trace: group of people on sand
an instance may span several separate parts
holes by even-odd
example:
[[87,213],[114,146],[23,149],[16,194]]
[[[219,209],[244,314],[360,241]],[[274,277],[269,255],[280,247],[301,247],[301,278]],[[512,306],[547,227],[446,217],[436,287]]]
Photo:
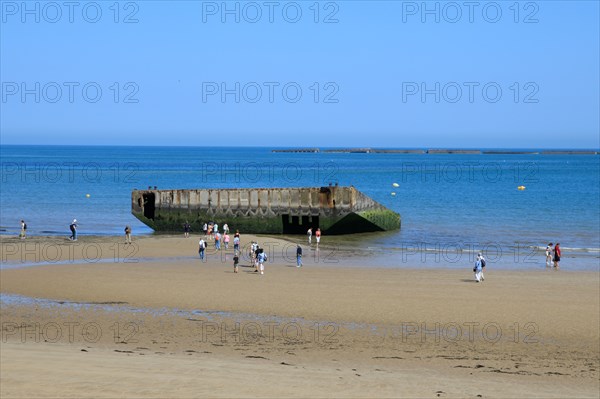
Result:
[[[209,222],[211,223],[204,223],[203,228],[204,235],[200,238],[199,243],[198,251],[200,259],[204,260],[206,256],[206,251],[210,241],[214,241],[214,248],[221,251],[221,241],[224,243],[225,249],[229,249],[229,226],[225,223],[223,226],[223,235],[219,232],[219,227],[217,223]],[[268,259],[266,251],[259,245],[257,241],[252,241],[250,245],[248,254],[255,272],[264,275],[265,271],[265,264]],[[233,259],[234,273],[239,273],[240,251],[241,246],[239,229],[235,231],[233,238],[233,246],[234,254]],[[297,267],[302,267],[302,255],[303,251],[301,246],[297,243],[296,254],[296,259]],[[320,229],[316,229],[316,235],[317,246],[320,241],[321,233]],[[308,232],[310,245],[312,238],[312,227]],[[184,234],[187,239],[189,231],[184,227]]]
[[561,254],[560,243],[554,244],[550,242],[546,248],[546,267],[549,268],[553,267],[555,270],[559,270],[559,263],[561,258]]
[[[317,247],[318,247],[320,242],[321,236],[321,232],[320,228],[317,228],[314,234],[315,236]],[[308,244],[310,245],[312,244],[313,228],[311,227],[307,230]]]
[[[554,243],[549,243],[546,248],[545,253],[545,258],[546,268],[554,268],[555,271],[560,269],[559,265],[561,258],[561,252],[560,243],[552,244]],[[475,274],[475,279],[478,283],[484,281],[484,273],[486,265],[486,261],[482,253],[478,253],[473,270]]]

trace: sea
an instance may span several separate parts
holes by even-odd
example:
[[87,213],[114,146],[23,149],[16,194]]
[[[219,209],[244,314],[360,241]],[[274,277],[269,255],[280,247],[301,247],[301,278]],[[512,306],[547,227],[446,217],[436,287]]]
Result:
[[[332,152],[274,152],[272,147],[163,147],[101,146],[45,146],[1,145],[0,150],[1,175],[0,206],[0,238],[19,235],[21,218],[27,222],[29,235],[70,236],[68,225],[77,218],[80,235],[122,235],[125,224],[132,226],[134,237],[155,233],[131,215],[131,190],[151,187],[160,189],[306,187],[333,185],[352,186],[401,215],[400,231],[323,237],[319,256],[334,263],[343,257],[351,265],[375,264],[385,267],[431,267],[470,268],[477,252],[484,252],[490,266],[511,269],[545,269],[545,245],[560,242],[563,254],[561,270],[600,271],[600,155],[542,154],[542,149],[526,149],[526,154],[494,154],[364,153]],[[304,242],[306,237],[285,237],[292,241]],[[235,230],[235,222],[229,221],[231,228]]]

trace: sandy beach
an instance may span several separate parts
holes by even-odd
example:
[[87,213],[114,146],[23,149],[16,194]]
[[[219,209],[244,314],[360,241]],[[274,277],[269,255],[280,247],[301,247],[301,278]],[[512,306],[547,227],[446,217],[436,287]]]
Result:
[[304,268],[295,268],[294,244],[275,237],[244,236],[241,243],[256,239],[270,249],[265,275],[258,275],[243,256],[239,274],[233,274],[231,249],[218,254],[209,251],[206,263],[197,258],[197,237],[165,236],[134,237],[134,246],[124,246],[122,237],[83,237],[76,243],[63,238],[3,239],[0,277],[2,337],[0,394],[7,397],[599,397],[600,355],[600,279],[597,272],[487,270],[485,282],[476,285],[469,270],[359,267],[344,267],[344,258],[331,262],[305,247]]

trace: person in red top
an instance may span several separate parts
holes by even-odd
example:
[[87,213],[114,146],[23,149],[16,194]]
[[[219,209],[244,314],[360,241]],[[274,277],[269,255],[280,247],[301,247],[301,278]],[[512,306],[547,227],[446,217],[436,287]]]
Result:
[[316,233],[315,232],[317,246],[317,248],[320,242],[321,236],[321,232],[320,228],[317,228]]
[[554,247],[554,256],[553,260],[555,269],[558,270],[559,268],[560,257],[561,257],[560,243],[556,243],[556,244]]

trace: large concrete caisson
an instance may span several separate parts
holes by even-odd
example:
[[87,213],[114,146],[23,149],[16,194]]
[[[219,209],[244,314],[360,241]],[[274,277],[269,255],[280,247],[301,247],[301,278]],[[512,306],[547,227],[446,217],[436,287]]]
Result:
[[327,186],[329,187],[288,188],[221,189],[132,190],[132,213],[141,221],[156,231],[167,232],[180,232],[184,223],[189,222],[194,232],[202,231],[202,224],[213,221],[221,225],[227,222],[233,232],[237,229],[247,233],[268,233],[305,234],[309,227],[320,228],[325,234],[342,234],[394,230],[400,228],[400,215],[388,209],[352,187]]

